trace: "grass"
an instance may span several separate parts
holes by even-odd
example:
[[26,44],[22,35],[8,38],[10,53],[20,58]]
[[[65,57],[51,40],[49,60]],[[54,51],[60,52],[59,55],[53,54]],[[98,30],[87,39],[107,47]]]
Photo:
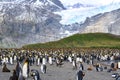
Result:
[[120,48],[120,36],[112,35],[113,34],[101,33],[89,33],[85,34],[76,34],[72,36],[62,39],[58,41],[53,42],[41,43],[26,45],[22,47],[24,48],[33,48],[31,49],[38,48]]

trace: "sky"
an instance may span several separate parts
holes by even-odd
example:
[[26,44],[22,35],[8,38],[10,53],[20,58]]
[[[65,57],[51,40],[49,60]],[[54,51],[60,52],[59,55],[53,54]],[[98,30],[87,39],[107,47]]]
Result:
[[[55,12],[55,13],[60,15],[62,16],[62,20],[59,22],[62,24],[70,24],[78,22],[78,23],[80,22],[84,22],[86,18],[86,17],[90,17],[100,13],[108,12],[116,9],[120,8],[120,0],[60,0],[67,9],[68,10],[63,10],[59,12]],[[70,7],[73,6],[75,4],[78,3],[85,5],[91,5],[91,7],[87,7],[89,6],[85,7],[74,8]]]
[[120,0],[60,0],[65,6],[77,4],[76,3],[86,4],[100,6],[107,5],[113,3],[120,2]]

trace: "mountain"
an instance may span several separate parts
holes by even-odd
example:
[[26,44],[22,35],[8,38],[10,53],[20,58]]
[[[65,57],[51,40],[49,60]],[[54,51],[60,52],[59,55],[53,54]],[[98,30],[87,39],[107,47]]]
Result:
[[118,10],[114,10],[110,12],[102,13],[96,15],[91,17],[86,18],[85,22],[82,24],[81,23],[82,31],[79,32],[86,33],[93,33],[98,32],[109,33],[113,34],[120,35],[120,15],[119,17],[120,13],[120,9],[116,9]]
[[96,15],[100,13],[111,12],[109,11],[115,10],[120,8],[120,0],[106,0],[106,2],[103,0],[98,0],[100,1],[96,0],[75,0],[77,1],[71,0],[60,0],[66,8],[66,9],[61,11],[57,11],[56,14],[59,14],[62,18],[63,19],[59,22],[62,24],[66,24],[64,25],[68,24],[72,24],[78,22],[76,23],[84,22],[86,18],[86,17],[90,17]]
[[62,26],[59,22],[61,20],[61,16],[58,15],[53,13],[54,11],[66,9],[64,7],[59,0],[0,0],[0,47],[3,48],[11,48],[20,47],[23,45],[32,43],[45,42],[60,39],[60,35],[59,31]]
[[48,10],[53,11],[59,11],[65,9],[65,8],[59,0],[0,0],[0,6],[4,6],[8,5],[10,8],[11,4],[13,7],[15,4],[19,5],[17,4],[21,5],[19,4],[24,5],[31,5],[32,6],[33,5],[35,7],[43,7]]
[[[119,19],[120,9],[109,12],[110,10],[118,8],[120,3],[116,4],[117,3],[112,4],[112,7],[110,4],[108,5],[97,7],[95,5],[89,4],[85,4],[76,2],[72,0],[67,2],[73,3],[71,1],[75,2],[75,4],[66,6],[59,0],[0,0],[0,48],[18,48],[23,46],[24,45],[36,43],[42,43],[46,42],[59,40],[62,38],[78,33],[100,32],[110,33],[115,34],[120,34]],[[68,16],[65,16],[65,22],[66,24],[63,24],[61,22],[63,19],[64,14]],[[78,23],[79,19],[84,20],[87,16],[88,17],[85,21],[84,23],[79,21]],[[96,14],[99,13],[101,13],[100,14],[90,17],[89,16]],[[62,14],[57,14],[57,12],[61,13]],[[67,24],[68,23],[66,22],[70,22],[70,24]],[[68,19],[72,17],[74,18],[70,19]],[[72,22],[76,22],[74,23],[72,25]],[[64,0],[62,0],[62,1],[66,1]],[[107,13],[102,13],[105,12]],[[77,0],[79,1],[81,0]]]
[[120,48],[120,36],[112,35],[113,34],[99,33],[89,33],[85,34],[76,34],[65,38],[58,41],[50,42],[42,44],[41,43],[28,45],[21,47],[24,48],[30,49],[29,48],[33,49],[44,48],[92,48],[90,47],[94,48],[98,48],[96,47],[102,48],[106,47],[107,48]]

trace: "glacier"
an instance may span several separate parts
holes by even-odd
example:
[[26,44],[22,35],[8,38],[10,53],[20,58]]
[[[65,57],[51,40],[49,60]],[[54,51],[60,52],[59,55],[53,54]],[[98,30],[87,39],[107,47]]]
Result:
[[101,5],[100,7],[100,5],[94,6],[94,5],[90,7],[86,7],[74,8],[68,8],[68,9],[56,12],[53,13],[60,15],[61,17],[62,15],[62,20],[59,22],[64,25],[68,24],[66,25],[70,24],[84,22],[86,18],[86,17],[90,17],[97,14],[102,13],[108,12],[114,10],[119,9],[120,7],[120,0],[111,0],[114,1],[108,4],[106,3],[105,5]]

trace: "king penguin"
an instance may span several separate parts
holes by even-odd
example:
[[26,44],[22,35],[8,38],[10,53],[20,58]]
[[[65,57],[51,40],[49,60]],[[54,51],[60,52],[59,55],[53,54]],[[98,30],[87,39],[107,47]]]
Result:
[[22,68],[19,62],[20,61],[18,61],[15,68],[16,74],[19,78],[19,74],[21,70],[22,73]]
[[13,58],[11,54],[9,58],[10,58],[10,64],[13,65]]
[[24,78],[28,78],[29,74],[29,58],[27,58],[24,63],[23,65],[22,72]]
[[23,77],[21,70],[19,74],[18,80],[25,80],[24,75]]
[[76,79],[79,80],[83,80],[84,75],[85,75],[82,70],[79,70],[77,73]]
[[38,70],[32,69],[31,71],[31,75],[33,79],[34,80],[41,80],[40,75]]
[[15,70],[16,70],[16,75],[18,76],[18,80],[25,80],[24,76],[23,78],[22,70],[22,66],[18,60]]
[[47,66],[43,64],[41,66],[41,71],[44,75],[46,72]]

